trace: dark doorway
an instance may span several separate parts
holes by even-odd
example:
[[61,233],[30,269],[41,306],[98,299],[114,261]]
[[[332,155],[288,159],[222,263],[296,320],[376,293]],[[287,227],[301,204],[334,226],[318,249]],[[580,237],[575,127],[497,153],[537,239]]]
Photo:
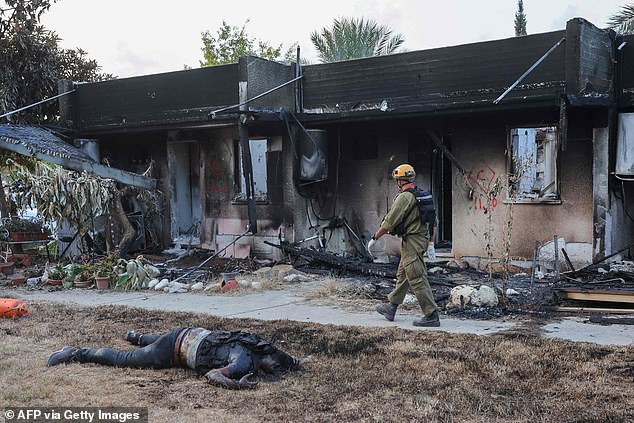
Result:
[[[443,155],[441,151],[423,130],[411,133],[408,138],[408,159],[417,172],[416,184],[420,187],[430,191],[433,195],[437,213],[438,224],[435,242],[437,252],[450,254],[452,250],[452,177],[451,162]],[[451,150],[448,138],[442,141]]]

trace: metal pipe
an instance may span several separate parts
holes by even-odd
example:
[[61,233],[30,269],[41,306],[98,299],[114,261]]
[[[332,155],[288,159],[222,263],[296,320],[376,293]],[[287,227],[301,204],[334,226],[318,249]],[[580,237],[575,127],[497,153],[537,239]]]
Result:
[[562,247],[561,252],[562,252],[567,264],[569,268],[572,272],[573,274],[575,273],[575,269],[565,249],[563,248]]
[[532,290],[535,277],[536,269],[538,265],[540,243],[537,241],[535,241],[534,254],[534,258],[532,267],[530,285]]
[[558,236],[554,234],[554,260],[555,274],[557,279],[559,279],[560,275],[559,257],[558,244]]
[[[301,113],[300,106],[300,94],[299,92],[300,88],[299,83],[296,83],[294,88],[295,90],[295,112],[299,113],[300,111]],[[298,44],[297,48],[296,61],[295,72],[295,76],[296,78],[300,76],[301,72],[300,71],[300,47]]]
[[296,81],[304,77],[301,75],[297,77],[258,95],[241,103],[229,106],[210,112],[208,116],[214,120],[216,114],[234,108],[243,106],[253,101],[279,89]]
[[46,99],[40,101],[13,111],[4,114],[0,116],[0,118],[3,118],[19,112],[33,107],[38,105],[58,98],[71,93],[75,92],[75,89],[68,91]]
[[497,104],[514,88],[531,72],[548,56],[560,45],[565,41],[565,37],[560,40],[552,47],[539,59],[523,74],[519,78],[501,95],[492,103]]

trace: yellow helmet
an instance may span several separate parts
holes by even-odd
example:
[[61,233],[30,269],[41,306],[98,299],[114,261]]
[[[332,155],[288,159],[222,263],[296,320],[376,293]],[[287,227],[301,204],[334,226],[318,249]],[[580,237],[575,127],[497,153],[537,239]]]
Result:
[[391,176],[395,179],[400,180],[414,181],[416,174],[414,169],[411,165],[407,164],[401,164],[394,169]]

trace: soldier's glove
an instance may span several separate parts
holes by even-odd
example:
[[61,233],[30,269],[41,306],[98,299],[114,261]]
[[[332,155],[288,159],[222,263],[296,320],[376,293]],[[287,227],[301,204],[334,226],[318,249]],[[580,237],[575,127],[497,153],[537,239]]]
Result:
[[376,243],[377,242],[375,238],[373,236],[372,239],[368,242],[367,249],[370,255],[372,255],[372,249]]
[[435,248],[434,247],[434,242],[429,242],[428,244],[427,251],[427,255],[429,260],[436,260]]

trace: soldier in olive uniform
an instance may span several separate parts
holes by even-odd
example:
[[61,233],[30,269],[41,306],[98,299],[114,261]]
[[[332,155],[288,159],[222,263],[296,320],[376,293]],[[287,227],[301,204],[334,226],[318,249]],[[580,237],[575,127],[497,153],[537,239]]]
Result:
[[369,253],[378,239],[387,233],[402,237],[401,256],[397,273],[397,280],[395,288],[388,296],[389,303],[378,306],[375,310],[384,316],[388,321],[393,321],[398,305],[402,304],[409,285],[415,294],[422,311],[423,316],[413,321],[414,326],[433,327],[440,326],[439,313],[428,281],[423,255],[426,250],[430,259],[435,259],[433,237],[430,241],[430,232],[435,236],[435,213],[425,224],[421,218],[415,194],[410,191],[414,188],[415,171],[413,167],[407,164],[403,164],[394,169],[392,176],[396,181],[401,192],[396,196],[393,204],[380,226],[368,244]]

